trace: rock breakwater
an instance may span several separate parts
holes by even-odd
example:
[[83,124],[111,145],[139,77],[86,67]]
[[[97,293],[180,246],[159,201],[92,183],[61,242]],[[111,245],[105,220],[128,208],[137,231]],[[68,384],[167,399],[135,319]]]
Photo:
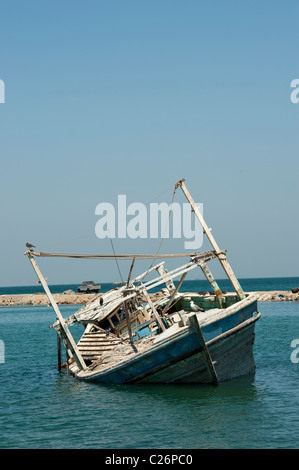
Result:
[[[28,306],[51,305],[46,295],[42,293],[36,293],[34,294],[26,294],[0,295],[0,306]],[[91,299],[95,298],[95,294],[87,294],[77,293],[70,291],[66,291],[65,293],[57,294],[53,294],[55,302],[60,305],[83,305],[89,302]],[[299,301],[299,293],[293,293],[290,291],[265,291],[261,292],[254,292],[259,295],[259,302]],[[151,294],[152,300],[157,300],[161,294],[159,293]],[[102,294],[96,294],[96,296],[100,296]]]

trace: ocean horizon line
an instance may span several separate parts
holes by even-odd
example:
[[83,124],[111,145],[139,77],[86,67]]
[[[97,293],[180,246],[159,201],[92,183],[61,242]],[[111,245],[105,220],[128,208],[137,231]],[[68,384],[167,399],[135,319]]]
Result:
[[[239,281],[246,280],[254,280],[271,279],[275,280],[282,279],[299,279],[299,275],[297,276],[273,276],[251,277],[238,277]],[[37,283],[35,284],[28,284],[4,285],[0,285],[0,289],[4,288],[31,287],[38,287],[41,285]],[[56,286],[77,285],[81,285],[83,281],[82,280],[78,282],[51,283],[51,284],[48,283],[49,286]],[[206,279],[202,278],[196,279],[187,279],[183,282],[194,282],[201,281],[206,282]],[[114,284],[114,281],[109,281],[103,282],[99,281],[99,285],[100,284]],[[215,278],[216,281],[229,281],[228,278]]]
[[[281,276],[279,277],[259,277],[249,278],[251,277],[238,278],[242,287],[246,291],[282,290],[286,291],[299,286],[299,276],[289,276],[285,277]],[[32,293],[40,291],[44,291],[42,286],[38,283],[29,285],[0,286],[0,295],[24,293]],[[56,284],[54,283],[48,284],[53,293],[60,293],[66,290],[73,290],[80,286],[83,281],[76,283],[60,283]],[[199,284],[198,289],[210,288],[208,281],[204,278],[199,279],[188,279],[184,281],[184,285],[193,285],[191,290],[196,290],[196,286],[193,284]],[[227,290],[231,284],[228,278],[217,278],[215,279],[221,288]],[[96,283],[101,285],[101,291],[104,292],[108,288],[114,288],[115,284],[114,282],[101,282],[96,281]],[[173,282],[177,283],[178,279]]]

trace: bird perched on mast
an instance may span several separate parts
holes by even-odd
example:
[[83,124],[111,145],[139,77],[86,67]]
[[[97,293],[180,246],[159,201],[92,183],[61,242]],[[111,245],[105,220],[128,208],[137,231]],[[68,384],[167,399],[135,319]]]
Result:
[[29,248],[29,251],[33,251],[33,248],[35,248],[35,246],[27,242],[26,245],[27,248]]

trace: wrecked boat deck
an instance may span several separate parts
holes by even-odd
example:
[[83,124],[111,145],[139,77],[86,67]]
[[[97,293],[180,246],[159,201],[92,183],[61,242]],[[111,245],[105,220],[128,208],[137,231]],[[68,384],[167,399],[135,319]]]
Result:
[[[69,370],[79,379],[105,383],[123,384],[148,382],[155,383],[216,383],[237,376],[252,373],[255,367],[252,352],[252,345],[254,338],[254,325],[261,315],[257,311],[256,296],[252,295],[243,300],[241,305],[228,307],[227,309],[213,309],[204,313],[197,313],[182,311],[175,315],[176,319],[171,326],[162,333],[135,339],[135,351],[128,341],[119,341],[117,336],[95,329],[91,332],[84,333],[78,344],[81,354],[85,360],[90,361],[90,354],[94,355],[89,367],[81,371],[73,360]],[[93,344],[93,351],[80,347],[85,340],[89,341],[91,337],[97,340]],[[213,363],[207,365],[209,356],[213,358]],[[180,319],[185,316],[184,322]]]

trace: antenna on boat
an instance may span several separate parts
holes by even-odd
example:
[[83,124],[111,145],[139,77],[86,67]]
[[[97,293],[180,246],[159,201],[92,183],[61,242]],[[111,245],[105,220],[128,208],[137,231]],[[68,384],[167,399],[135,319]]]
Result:
[[231,267],[226,258],[226,253],[220,249],[218,245],[211,232],[211,229],[207,225],[203,217],[190,194],[185,184],[185,179],[183,178],[176,183],[175,188],[177,188],[180,186],[183,192],[191,206],[196,216],[203,228],[204,233],[205,233],[214,249],[217,256],[222,266],[233,286],[239,298],[242,299],[245,297],[244,292]]

